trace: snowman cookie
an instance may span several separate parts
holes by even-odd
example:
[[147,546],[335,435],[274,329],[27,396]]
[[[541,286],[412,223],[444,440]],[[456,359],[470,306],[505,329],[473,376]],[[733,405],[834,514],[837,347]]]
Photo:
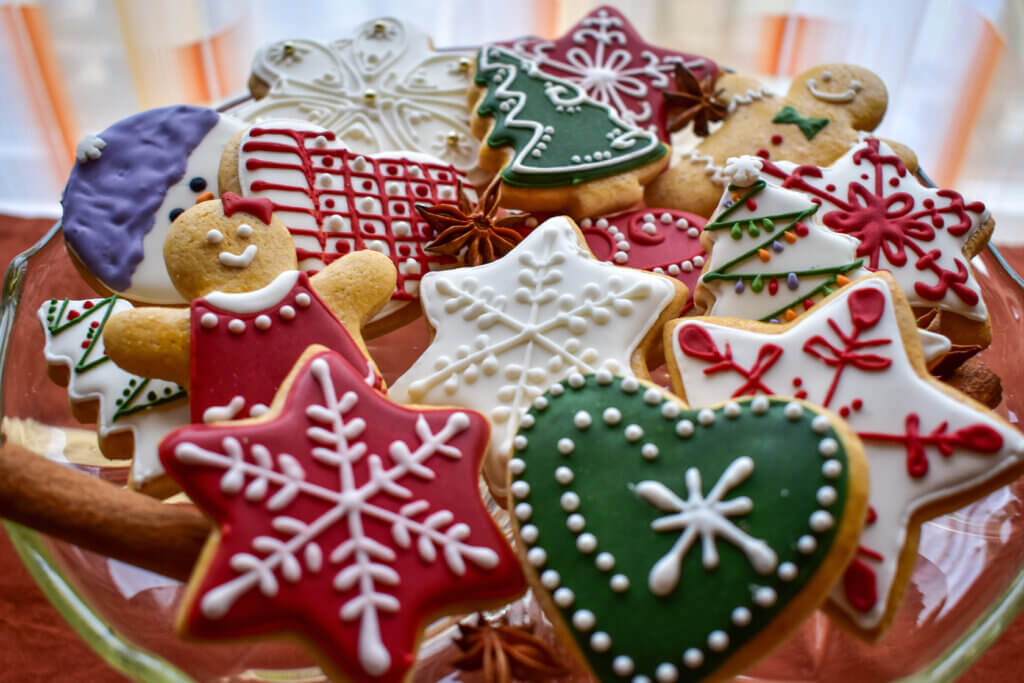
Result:
[[[812,68],[796,77],[785,96],[775,96],[753,79],[736,74],[725,74],[715,84],[723,91],[721,98],[727,103],[728,113],[722,126],[703,140],[693,149],[682,152],[669,169],[646,188],[645,200],[649,205],[668,207],[710,216],[729,181],[724,169],[729,158],[755,154],[767,159],[791,161],[798,164],[828,165],[840,157],[856,142],[861,131],[872,131],[879,125],[887,107],[888,96],[884,84],[874,73],[861,67],[845,64],[829,64]],[[916,157],[907,148],[899,147],[898,153],[913,173],[917,168]]]
[[382,389],[383,382],[362,341],[360,327],[386,302],[394,287],[394,267],[383,255],[365,251],[349,254],[311,278],[297,269],[294,246],[288,232],[265,199],[244,199],[227,192],[221,200],[205,201],[188,210],[171,225],[164,250],[167,269],[182,298],[191,301],[191,308],[139,308],[113,316],[103,332],[107,353],[122,368],[138,374],[172,380],[188,388],[193,422],[215,422],[263,414],[295,361],[310,344],[322,343],[340,353],[369,384]]

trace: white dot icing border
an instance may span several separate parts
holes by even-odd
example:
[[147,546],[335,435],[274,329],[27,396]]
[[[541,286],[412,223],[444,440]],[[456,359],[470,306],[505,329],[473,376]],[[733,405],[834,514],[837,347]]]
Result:
[[[576,592],[563,584],[561,575],[554,569],[544,569],[548,555],[540,543],[540,531],[535,525],[527,523],[532,515],[532,506],[526,501],[530,494],[529,483],[519,478],[526,470],[527,462],[518,456],[510,459],[509,468],[513,481],[510,489],[515,500],[514,513],[521,524],[519,536],[530,549],[526,552],[527,561],[538,571],[540,582],[560,609],[573,610],[566,625],[582,636],[590,633],[588,644],[595,653],[607,655],[613,648],[612,636],[600,629],[593,611],[576,604]],[[586,529],[586,518],[580,511],[580,497],[572,488],[575,477],[569,462],[576,451],[575,444],[570,437],[561,437],[555,446],[562,461],[552,475],[563,490],[560,500],[567,529],[576,536],[577,552],[592,559],[598,570],[609,575],[609,590],[620,593],[627,592],[632,584],[626,574],[614,573],[615,559],[614,554],[601,549],[598,537]],[[622,432],[625,445],[637,448],[645,461],[650,462],[658,458],[658,446],[636,435],[637,424],[629,422],[623,425],[618,408],[608,407],[596,420],[583,409],[573,415],[569,433],[585,432],[597,421]],[[808,519],[808,533],[799,537],[794,545],[799,554],[809,556],[818,550],[817,534],[827,533],[835,526],[835,519],[828,509],[838,500],[838,491],[827,482],[816,491],[815,498],[820,507]],[[705,648],[715,654],[727,650],[731,641],[728,631],[716,628],[711,630],[700,647],[685,647],[678,660],[686,669],[697,670],[705,663]],[[750,605],[738,605],[730,613],[730,628],[744,628],[753,622],[753,609],[774,607],[778,594],[772,587],[752,585]],[[823,459],[821,475],[826,481],[841,477],[843,464],[833,456],[841,449],[834,437],[825,437],[819,443],[818,451]],[[538,396],[533,403],[533,411],[544,412],[553,400],[566,394],[566,385],[575,391],[587,387],[586,377],[575,373],[562,383],[553,385],[546,396]],[[649,388],[642,394],[644,404],[656,408],[665,420],[672,421],[679,417],[683,409],[657,389]],[[699,427],[710,428],[719,420],[715,410],[703,409],[698,412],[696,421],[684,419],[678,421],[674,430],[680,439],[689,439]],[[634,660],[627,654],[611,653],[613,671],[622,678],[631,678],[633,683],[653,680],[644,675],[634,675]],[[800,568],[790,561],[784,561],[775,569],[778,580],[789,583],[798,577]],[[759,395],[747,404],[749,415],[755,418],[768,413],[773,401]],[[744,405],[730,400],[718,409],[729,422],[742,418]],[[669,661],[657,665],[654,680],[676,680],[679,668]],[[796,401],[789,401],[782,410],[789,422],[804,418],[805,406]],[[831,423],[823,414],[811,420],[811,428],[818,436],[830,432]],[[634,377],[621,378],[619,389],[626,396],[633,396],[641,386]],[[520,432],[514,441],[516,452],[528,447],[528,438]],[[599,386],[606,386],[613,380],[603,370],[595,379]],[[531,429],[536,421],[531,414],[520,425],[520,431]],[[610,409],[613,420],[605,417]]]

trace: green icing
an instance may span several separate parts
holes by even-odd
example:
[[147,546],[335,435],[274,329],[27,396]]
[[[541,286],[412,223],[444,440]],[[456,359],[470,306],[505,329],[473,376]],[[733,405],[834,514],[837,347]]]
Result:
[[[796,420],[785,416],[788,400],[765,398],[740,401],[738,415],[729,418],[724,408],[714,410],[714,424],[703,426],[698,414],[641,386],[631,392],[624,389],[618,377],[603,385],[592,375],[574,389],[565,382],[534,405],[512,461],[514,508],[521,530],[533,524],[539,533],[528,549],[542,548],[547,558],[539,566],[535,555],[526,555],[544,583],[545,570],[558,571],[559,586],[575,593],[571,606],[558,608],[577,643],[601,680],[622,681],[642,674],[655,681],[657,668],[665,663],[675,666],[682,681],[709,677],[729,656],[763,629],[805,585],[828,555],[845,508],[848,483],[846,454],[830,424],[823,420],[811,428],[817,413],[805,406]],[[721,562],[711,571],[702,566],[703,549],[699,535],[682,560],[680,579],[671,593],[657,598],[648,587],[649,572],[680,538],[682,529],[654,531],[651,522],[674,513],[659,508],[637,494],[639,481],[657,481],[685,502],[689,499],[686,471],[694,467],[701,475],[701,493],[707,497],[730,465],[743,455],[753,459],[753,470],[718,498],[727,502],[747,495],[753,508],[728,517],[743,532],[766,543],[777,555],[776,569],[765,575],[757,572],[742,550],[719,534],[714,542]],[[571,530],[560,499],[568,490],[578,494],[586,532],[597,537],[597,549],[587,555],[577,549],[578,533]],[[811,515],[823,508],[833,515],[837,525],[821,533],[810,529]],[[758,606],[753,599],[754,587],[768,587],[778,594],[773,607]],[[589,610],[596,618],[592,629],[581,630],[572,625],[577,610]],[[590,644],[594,632],[607,632],[612,646],[599,653]],[[725,650],[716,652],[709,645],[709,634],[724,631],[729,641]],[[626,677],[615,671],[616,657],[629,656],[635,668]],[[738,606],[750,610],[751,623],[738,627],[731,617]],[[833,486],[836,500],[827,506],[817,502],[819,488]],[[603,571],[595,561],[602,551],[614,555],[614,569]],[[684,664],[684,654],[692,648],[700,651],[703,662],[692,668]],[[618,573],[629,579],[626,592],[613,592],[610,581]],[[796,565],[797,576],[786,582],[777,575],[783,563]],[[622,413],[614,427],[603,421],[603,413],[610,405]],[[825,438],[837,440],[837,451],[825,457],[818,450]],[[573,422],[581,409],[590,415],[591,425],[582,431]],[[684,438],[675,431],[681,420],[693,422],[693,435]],[[566,485],[556,479],[559,466],[572,469],[572,481]],[[822,466],[832,458],[843,466],[829,479]],[[798,540],[807,535],[817,540],[815,549],[798,550]],[[627,436],[627,425],[639,425],[644,436],[632,442]],[[567,456],[559,451],[559,440],[572,439],[575,448]],[[557,588],[548,592],[557,604]],[[649,443],[658,448],[654,458]]]
[[507,184],[531,187],[559,187],[610,176],[643,166],[665,156],[668,150],[654,132],[638,129],[622,121],[612,108],[588,98],[583,90],[571,83],[543,73],[534,64],[502,48],[491,46],[479,52],[474,82],[488,90],[477,107],[477,115],[495,117],[495,125],[485,142],[492,148],[510,146],[514,147],[514,158],[501,173]]
[[807,140],[811,140],[829,123],[829,119],[825,118],[809,118],[801,116],[792,106],[787,105],[781,110],[776,115],[772,120],[773,123],[795,124],[803,134]]
[[[755,263],[760,267],[759,251],[765,249],[770,250],[775,241],[783,238],[785,233],[816,212],[819,205],[814,204],[801,211],[737,219],[729,218],[737,211],[744,206],[748,200],[757,196],[768,185],[765,181],[759,180],[748,188],[729,186],[729,192],[745,191],[742,195],[731,204],[718,216],[704,227],[704,231],[728,231],[732,240],[738,241],[744,238],[744,233],[755,239],[762,237],[751,248],[719,267],[703,274],[702,279],[706,282],[717,280],[749,282],[752,290],[756,292],[762,291],[765,281],[774,278],[785,280],[790,274],[802,279],[806,277],[824,278],[818,285],[801,296],[784,302],[779,308],[760,319],[766,322],[776,319],[790,309],[795,308],[819,295],[828,296],[838,285],[837,278],[862,266],[862,260],[837,265],[780,272],[765,272],[761,270],[754,272],[733,272],[749,263]],[[778,294],[789,291],[784,283],[779,286]]]

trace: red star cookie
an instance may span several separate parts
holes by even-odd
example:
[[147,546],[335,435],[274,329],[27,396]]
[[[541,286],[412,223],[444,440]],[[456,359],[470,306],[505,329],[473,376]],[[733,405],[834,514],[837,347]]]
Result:
[[266,417],[213,426],[194,425],[174,431],[161,445],[161,460],[185,491],[218,525],[191,583],[181,621],[182,629],[199,637],[226,638],[289,630],[301,633],[315,643],[329,669],[351,680],[402,681],[413,663],[418,634],[428,616],[457,609],[469,602],[500,603],[522,592],[524,584],[517,560],[477,494],[478,473],[489,435],[487,421],[474,411],[399,407],[371,388],[337,353],[311,346],[297,363]]
[[688,67],[699,80],[709,73],[717,74],[718,66],[709,59],[652,45],[646,42],[623,15],[612,7],[604,6],[595,9],[556,41],[525,39],[498,44],[511,48],[521,56],[535,62],[542,71],[577,84],[595,101],[612,106],[626,123],[648,130],[654,129],[663,141],[669,141],[670,136],[665,123],[664,98],[661,89],[672,88],[675,65],[681,63]]

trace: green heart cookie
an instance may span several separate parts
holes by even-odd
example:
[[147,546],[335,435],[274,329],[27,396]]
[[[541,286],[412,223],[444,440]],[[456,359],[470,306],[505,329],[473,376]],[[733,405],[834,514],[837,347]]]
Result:
[[659,389],[603,373],[586,377],[574,375],[539,398],[521,424],[510,466],[513,510],[526,559],[546,593],[549,614],[559,613],[581,652],[601,680],[656,681],[699,680],[735,673],[777,642],[823,600],[853,553],[866,512],[867,472],[858,441],[839,420],[800,402],[762,397],[726,404],[716,409],[691,410]]

